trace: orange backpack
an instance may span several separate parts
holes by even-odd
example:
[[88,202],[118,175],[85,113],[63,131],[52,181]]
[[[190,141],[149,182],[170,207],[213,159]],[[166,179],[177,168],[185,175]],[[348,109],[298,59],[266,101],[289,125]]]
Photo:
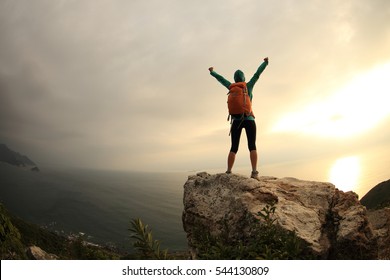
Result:
[[245,82],[237,82],[239,83],[234,83],[229,86],[228,99],[227,101],[229,113],[228,120],[230,116],[238,118],[243,118],[250,115],[254,116],[252,110],[251,101],[248,92],[247,87]]

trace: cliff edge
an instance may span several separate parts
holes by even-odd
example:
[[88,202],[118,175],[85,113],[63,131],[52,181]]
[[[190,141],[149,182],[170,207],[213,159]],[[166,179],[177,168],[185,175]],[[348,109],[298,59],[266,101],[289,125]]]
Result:
[[187,239],[193,258],[197,258],[197,232],[205,232],[213,236],[223,235],[233,243],[238,241],[243,242],[250,236],[250,225],[254,223],[260,224],[264,222],[258,214],[268,205],[274,205],[275,209],[273,216],[277,225],[287,232],[294,232],[299,240],[304,244],[308,251],[308,255],[321,259],[376,259],[378,255],[378,246],[376,236],[368,220],[366,208],[361,205],[356,194],[352,192],[345,193],[329,183],[299,180],[294,178],[261,177],[257,180],[234,174],[217,174],[213,175],[203,172],[189,177],[184,186],[184,196],[183,227],[187,234]]

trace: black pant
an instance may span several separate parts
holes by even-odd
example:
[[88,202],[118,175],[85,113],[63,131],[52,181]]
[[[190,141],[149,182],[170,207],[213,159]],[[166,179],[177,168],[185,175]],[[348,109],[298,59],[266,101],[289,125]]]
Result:
[[230,151],[234,153],[237,153],[239,146],[239,145],[242,129],[245,128],[246,134],[247,135],[248,147],[249,151],[256,150],[256,124],[254,120],[234,120],[231,127],[231,147]]

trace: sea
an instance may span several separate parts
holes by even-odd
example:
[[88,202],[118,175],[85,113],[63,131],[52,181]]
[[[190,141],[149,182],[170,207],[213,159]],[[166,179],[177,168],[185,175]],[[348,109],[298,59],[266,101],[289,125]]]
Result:
[[176,251],[186,250],[187,246],[186,236],[182,224],[183,198],[183,186],[190,174],[186,172],[144,173],[140,172],[117,171],[59,168],[53,169],[42,167],[39,173],[2,163],[0,163],[0,201],[10,212],[26,221],[33,223],[66,236],[82,234],[88,242],[111,247],[123,252],[131,252],[133,240],[129,231],[131,219],[140,218],[152,232],[153,238],[160,241],[161,249],[167,249],[171,252]]

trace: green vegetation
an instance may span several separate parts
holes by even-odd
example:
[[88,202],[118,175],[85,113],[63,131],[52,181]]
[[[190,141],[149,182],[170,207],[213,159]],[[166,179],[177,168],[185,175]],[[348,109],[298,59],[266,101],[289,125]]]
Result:
[[0,253],[1,259],[25,259],[26,257],[23,245],[21,241],[21,235],[19,231],[13,224],[5,208],[0,203]]
[[276,220],[273,218],[276,208],[273,203],[264,207],[258,214],[262,222],[260,222],[256,219],[252,220],[249,226],[249,236],[235,241],[228,238],[229,234],[229,230],[226,226],[224,232],[218,236],[212,236],[208,233],[200,231],[195,233],[196,247],[199,259],[266,259],[270,260],[301,259],[308,254],[304,254],[304,247],[294,232],[287,232],[273,222]]

